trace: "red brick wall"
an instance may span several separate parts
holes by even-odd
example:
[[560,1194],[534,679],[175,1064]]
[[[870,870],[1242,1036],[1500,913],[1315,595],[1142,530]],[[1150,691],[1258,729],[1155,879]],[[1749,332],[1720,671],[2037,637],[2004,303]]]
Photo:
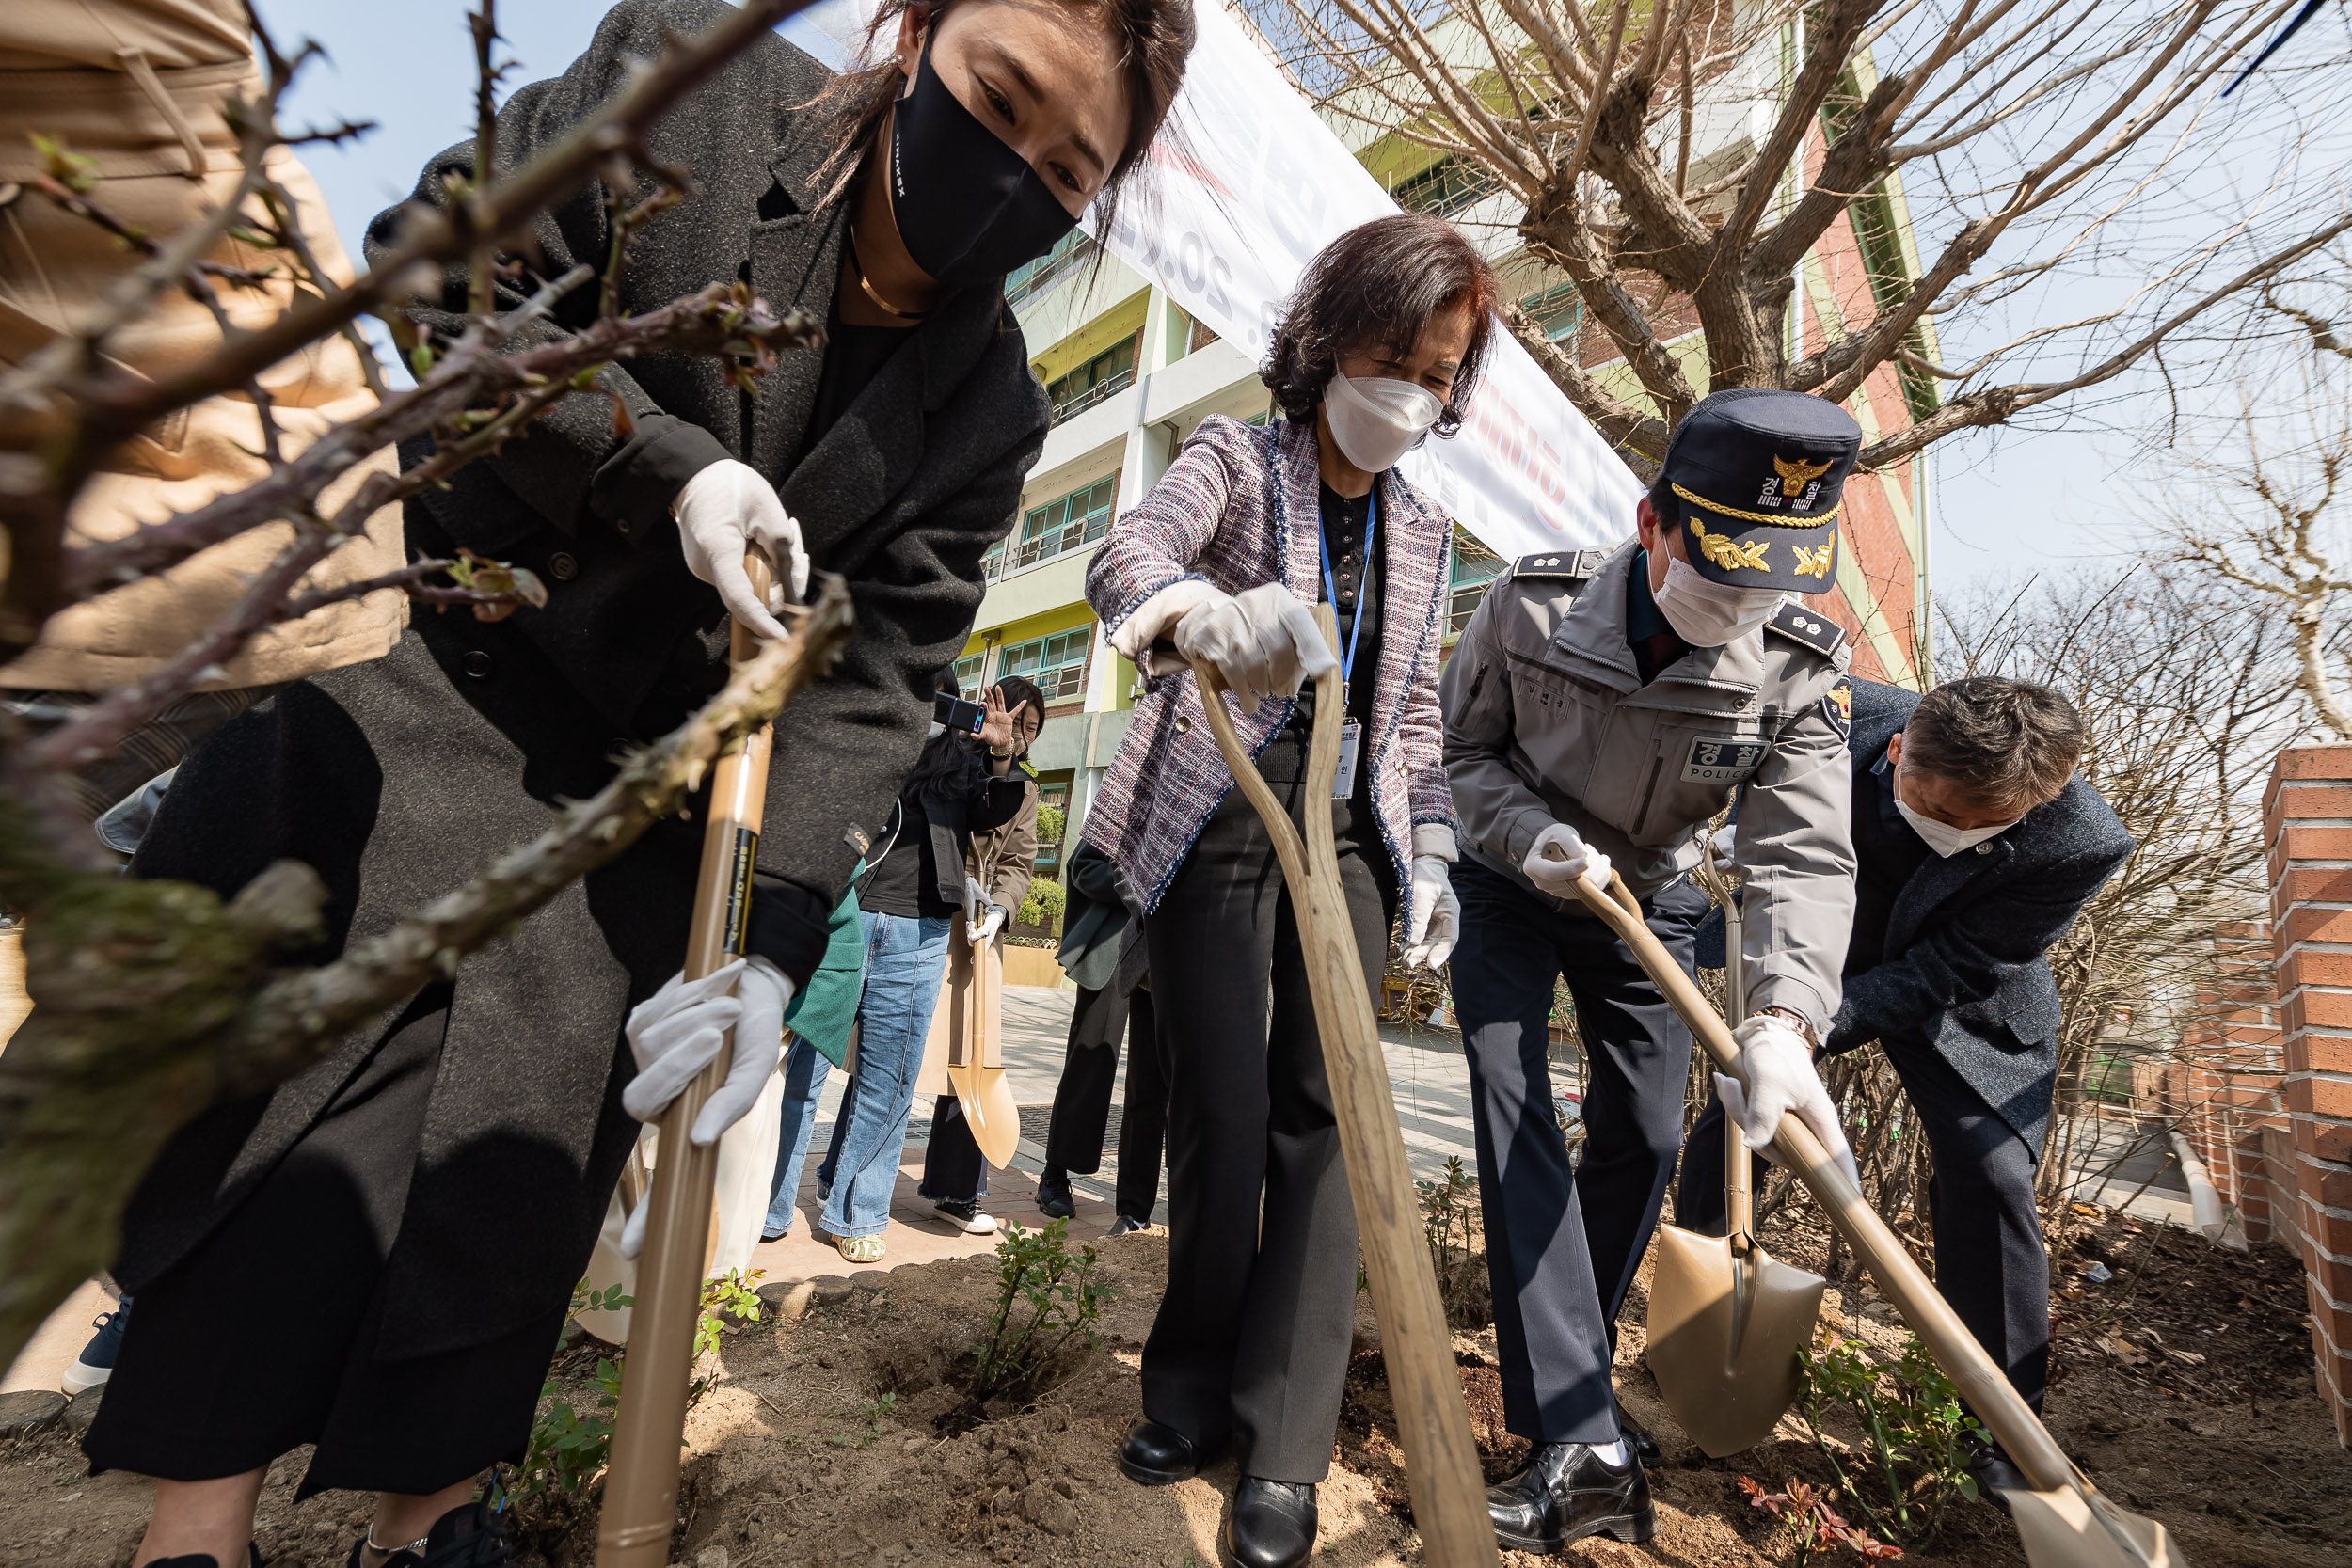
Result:
[[2272,1167],[2274,1225],[2284,1237],[2289,1210],[2304,1263],[2319,1390],[2331,1403],[2341,1439],[2352,1444],[2352,745],[2289,748],[2279,755],[2265,797],[2265,829],[2272,899],[2279,1018],[2283,1033],[2281,1106],[2287,1124],[2284,1135],[2263,1140],[2286,1161]]

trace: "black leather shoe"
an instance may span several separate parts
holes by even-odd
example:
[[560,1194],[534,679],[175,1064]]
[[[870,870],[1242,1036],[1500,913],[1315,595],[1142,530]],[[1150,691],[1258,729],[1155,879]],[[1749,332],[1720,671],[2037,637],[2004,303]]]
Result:
[[[479,1501],[445,1513],[430,1528],[421,1553],[405,1547],[392,1551],[384,1559],[383,1568],[511,1568],[513,1548],[496,1514]],[[362,1568],[371,1555],[363,1551],[368,1536],[355,1544],[346,1568]]]
[[[218,1568],[217,1560],[210,1554],[199,1553],[182,1555],[167,1559],[152,1560],[148,1568]],[[263,1560],[258,1551],[258,1546],[249,1542],[246,1561],[248,1568],[262,1568]]]
[[1066,1173],[1049,1170],[1041,1174],[1037,1190],[1037,1203],[1040,1211],[1050,1219],[1067,1219],[1074,1217],[1074,1200]]
[[1615,1412],[1621,1436],[1633,1455],[1644,1468],[1660,1467],[1662,1464],[1661,1449],[1654,1436],[1637,1421],[1618,1402]]
[[1131,1480],[1147,1486],[1168,1485],[1192,1478],[1212,1459],[1182,1433],[1145,1417],[1133,1423],[1119,1453],[1119,1468]]
[[1107,1234],[1110,1238],[1149,1230],[1151,1223],[1148,1219],[1140,1219],[1133,1215],[1121,1212],[1117,1216]]
[[1226,1541],[1227,1550],[1240,1568],[1296,1568],[1310,1560],[1316,1544],[1319,1525],[1314,1486],[1244,1476],[1237,1486]]
[[1656,1515],[1642,1465],[1629,1460],[1623,1466],[1609,1466],[1583,1443],[1538,1444],[1523,1471],[1487,1489],[1489,1512],[1500,1543],[1510,1549],[1556,1555],[1576,1540],[1601,1532],[1629,1544],[1645,1542],[1656,1534]]
[[2005,1514],[2011,1513],[2010,1504],[2002,1494],[2004,1490],[2030,1490],[2030,1483],[2008,1455],[1993,1443],[1980,1437],[1965,1438],[1970,1451],[1968,1470],[1977,1483],[1979,1498],[1990,1503]]

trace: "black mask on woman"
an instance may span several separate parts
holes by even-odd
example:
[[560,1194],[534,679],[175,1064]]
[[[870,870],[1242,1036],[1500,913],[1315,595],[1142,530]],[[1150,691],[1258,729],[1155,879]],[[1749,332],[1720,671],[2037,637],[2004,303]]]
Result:
[[1021,155],[966,109],[931,68],[927,37],[911,94],[897,100],[890,151],[893,218],[914,263],[945,288],[958,290],[996,277],[1046,253],[1076,222]]

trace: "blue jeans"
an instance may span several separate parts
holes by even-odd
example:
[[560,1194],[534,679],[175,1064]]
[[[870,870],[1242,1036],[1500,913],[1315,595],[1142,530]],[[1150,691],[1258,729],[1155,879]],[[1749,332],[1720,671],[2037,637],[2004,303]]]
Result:
[[[838,1238],[878,1234],[885,1229],[926,1038],[945,974],[950,918],[910,918],[877,912],[860,912],[867,954],[858,1013],[856,1069],[846,1091],[818,1182],[825,1199],[820,1228]],[[788,1227],[818,1099],[830,1066],[813,1047],[796,1041],[787,1063],[777,1173],[766,1228],[772,1233]]]

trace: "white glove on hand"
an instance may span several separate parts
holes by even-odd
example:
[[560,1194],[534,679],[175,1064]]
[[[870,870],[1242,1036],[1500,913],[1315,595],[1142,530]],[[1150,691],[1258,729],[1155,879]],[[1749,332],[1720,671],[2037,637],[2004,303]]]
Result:
[[1609,858],[1586,845],[1575,830],[1557,821],[1538,834],[1522,863],[1522,872],[1541,890],[1558,898],[1577,898],[1575,884],[1581,879],[1597,891],[1606,891],[1612,872]]
[[[624,1109],[642,1122],[655,1120],[718,1053],[733,1028],[733,1055],[724,1080],[697,1115],[688,1135],[691,1144],[707,1147],[752,1109],[769,1074],[775,1070],[782,1054],[783,1018],[796,988],[768,958],[739,958],[697,981],[686,982],[681,972],[631,1011],[625,1030],[640,1070],[623,1091]],[[641,1200],[628,1220],[619,1244],[622,1256],[634,1259],[642,1249],[650,1204]]]
[[[732,616],[764,639],[780,639],[785,633],[771,612],[803,598],[811,568],[798,523],[785,511],[772,486],[753,468],[739,461],[723,460],[697,472],[679,492],[669,508],[677,524],[686,564],[696,578],[715,587]],[[741,565],[746,547],[754,543],[763,548],[778,571],[765,606],[759,602]]]
[[1216,597],[1191,610],[1175,626],[1171,640],[1186,659],[1202,659],[1219,672],[1248,714],[1254,714],[1263,699],[1295,696],[1303,679],[1316,677],[1337,665],[1309,608],[1280,583],[1267,583],[1235,595]]
[[1710,835],[1708,842],[1710,852],[1717,865],[1724,869],[1729,869],[1733,863],[1736,836],[1736,825],[1727,824]]
[[967,876],[964,893],[964,911],[967,927],[975,927],[981,917],[981,911],[989,907],[987,891],[977,879]]
[[1001,906],[991,905],[986,915],[973,932],[971,940],[975,946],[984,945],[997,935],[1006,926],[1008,918],[1007,911]]
[[1779,1165],[1787,1164],[1772,1144],[1784,1113],[1793,1112],[1811,1130],[1850,1181],[1859,1187],[1858,1169],[1832,1102],[1812,1062],[1810,1051],[1802,1036],[1786,1022],[1766,1015],[1749,1018],[1733,1032],[1742,1049],[1741,1065],[1749,1087],[1725,1074],[1715,1074],[1715,1085],[1727,1114],[1740,1126],[1745,1145]]
[[1456,944],[1460,927],[1460,903],[1451,887],[1449,863],[1436,856],[1415,857],[1411,863],[1411,901],[1413,912],[1404,955],[1406,967],[1437,971],[1442,968]]

